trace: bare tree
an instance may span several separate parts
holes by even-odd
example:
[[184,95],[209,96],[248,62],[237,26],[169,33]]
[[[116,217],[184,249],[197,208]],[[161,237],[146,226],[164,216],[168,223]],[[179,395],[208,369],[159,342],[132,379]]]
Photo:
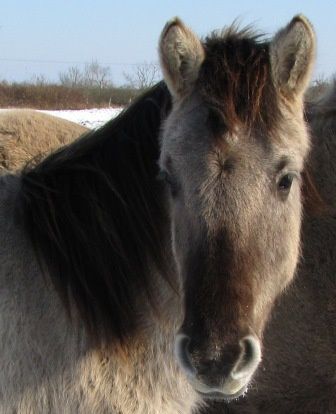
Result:
[[148,63],[144,62],[136,66],[132,73],[128,73],[124,72],[123,75],[126,80],[127,84],[131,87],[137,89],[145,89],[150,87],[154,85],[160,78],[160,70],[158,64],[154,63]]
[[66,72],[61,72],[59,75],[60,83],[65,86],[71,87],[75,87],[80,86],[83,82],[83,75],[80,70],[78,66],[72,66],[71,68],[70,66]]
[[306,91],[305,98],[307,101],[316,100],[324,94],[330,85],[330,79],[327,79],[325,76],[321,75],[313,81],[308,90]]
[[110,73],[110,68],[101,66],[97,61],[93,61],[85,65],[84,74],[84,82],[87,86],[92,87],[97,86],[101,89],[110,85],[111,84]]
[[48,82],[47,78],[42,74],[34,74],[31,78],[31,83],[37,86],[45,86]]

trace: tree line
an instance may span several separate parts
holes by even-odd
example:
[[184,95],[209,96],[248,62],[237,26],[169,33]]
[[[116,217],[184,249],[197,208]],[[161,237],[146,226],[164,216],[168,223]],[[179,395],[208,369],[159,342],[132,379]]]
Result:
[[[78,66],[71,66],[66,71],[59,74],[59,80],[61,85],[69,87],[95,87],[102,89],[114,86],[112,81],[110,67],[101,65],[98,61],[94,60],[92,62],[85,64],[84,69],[82,69]],[[160,73],[159,66],[154,63],[146,63],[146,62],[134,66],[133,70],[123,73],[125,81],[124,87],[142,90],[153,86],[160,78]]]
[[39,109],[81,109],[95,107],[118,106],[124,106],[130,103],[139,93],[155,84],[160,78],[160,72],[157,64],[149,63],[145,63],[137,65],[130,71],[124,74],[125,83],[121,86],[115,86],[112,80],[111,72],[109,67],[101,65],[98,61],[92,61],[81,68],[77,66],[71,66],[66,71],[59,73],[59,78],[58,82],[51,82],[43,75],[37,75],[32,78],[30,82],[12,83],[4,81],[0,82],[0,107],[27,107]]

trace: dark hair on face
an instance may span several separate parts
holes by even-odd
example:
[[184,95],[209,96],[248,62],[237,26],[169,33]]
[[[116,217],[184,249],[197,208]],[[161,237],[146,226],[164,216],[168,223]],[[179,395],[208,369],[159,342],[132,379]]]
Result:
[[256,35],[250,28],[239,30],[234,25],[222,32],[215,32],[204,40],[205,59],[201,67],[197,85],[204,100],[217,116],[212,119],[221,119],[226,129],[231,132],[238,126],[250,129],[255,128],[270,132],[277,123],[280,116],[277,94],[272,80],[269,53],[269,43],[260,41],[260,35]]

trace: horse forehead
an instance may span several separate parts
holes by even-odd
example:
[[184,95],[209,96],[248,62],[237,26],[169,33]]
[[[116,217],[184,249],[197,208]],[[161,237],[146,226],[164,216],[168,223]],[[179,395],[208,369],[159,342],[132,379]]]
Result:
[[247,157],[251,159],[257,157],[272,147],[268,137],[261,134],[257,135],[239,125],[231,131],[217,131],[211,127],[208,121],[209,110],[206,105],[194,107],[188,111],[179,112],[177,110],[166,124],[161,154],[164,161],[168,155],[174,164],[181,164],[188,163],[189,168],[193,167],[193,162],[197,163],[202,162],[203,166],[216,159],[224,159],[232,154],[238,154],[240,159]]
[[216,131],[216,128],[212,128],[209,118],[210,110],[200,97],[195,94],[177,107],[166,121],[162,146],[163,159],[167,153],[173,158],[174,164],[180,164],[184,169],[186,161],[189,168],[205,166],[219,158],[223,159],[237,153],[239,159],[248,158],[252,163],[252,159],[258,160],[261,154],[267,158],[269,163],[272,158],[276,162],[279,156],[288,155],[297,162],[306,155],[309,148],[309,137],[305,124],[299,115],[285,113],[283,119],[272,130],[266,131],[255,128],[250,129],[240,124],[235,125],[230,131]]

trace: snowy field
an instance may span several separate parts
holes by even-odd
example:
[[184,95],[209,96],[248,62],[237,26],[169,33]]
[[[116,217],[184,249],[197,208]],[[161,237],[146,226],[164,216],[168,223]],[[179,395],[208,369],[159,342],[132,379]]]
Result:
[[[54,111],[43,110],[39,111],[68,120],[82,125],[88,128],[92,129],[100,127],[102,125],[119,114],[123,108],[119,107],[120,108],[104,108],[98,109],[76,110],[52,110]],[[0,111],[7,111],[11,109],[0,109]]]
[[64,110],[46,111],[48,110],[39,111],[77,123],[92,129],[100,127],[102,125],[119,114],[123,108],[102,108],[100,109],[74,110]]

